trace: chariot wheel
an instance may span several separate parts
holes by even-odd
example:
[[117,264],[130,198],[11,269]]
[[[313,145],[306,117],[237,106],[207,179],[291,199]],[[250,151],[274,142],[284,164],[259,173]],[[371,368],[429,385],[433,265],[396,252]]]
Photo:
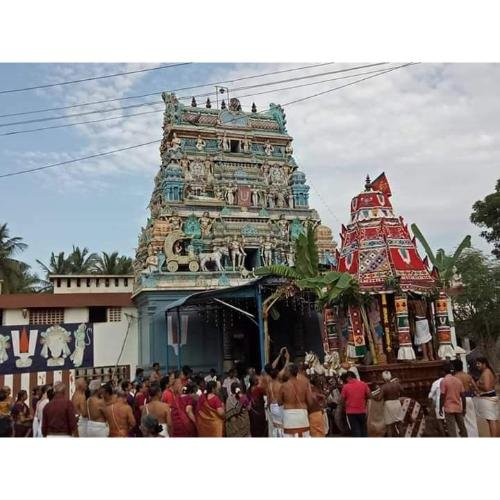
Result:
[[170,272],[175,272],[178,270],[179,266],[177,262],[177,261],[172,260],[167,263],[167,270]]
[[199,263],[195,260],[191,260],[193,261],[190,261],[188,266],[190,271],[193,272],[198,272],[200,268],[200,267]]

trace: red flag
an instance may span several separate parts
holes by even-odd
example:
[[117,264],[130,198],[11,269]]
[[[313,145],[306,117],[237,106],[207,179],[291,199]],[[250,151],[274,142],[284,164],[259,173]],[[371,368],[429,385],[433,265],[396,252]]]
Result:
[[386,195],[389,198],[392,194],[388,181],[386,177],[385,172],[384,172],[378,176],[375,180],[371,182],[371,189],[375,191],[379,191]]

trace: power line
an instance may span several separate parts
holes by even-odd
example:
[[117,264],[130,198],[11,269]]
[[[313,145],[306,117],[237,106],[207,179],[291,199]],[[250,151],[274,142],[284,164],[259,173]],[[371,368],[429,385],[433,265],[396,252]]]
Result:
[[[32,172],[44,170],[89,159],[105,156],[119,152],[138,148],[153,144],[159,143],[163,140],[156,140],[132,146],[125,147],[109,151],[86,156],[35,168],[12,172],[4,174],[0,174],[0,178],[10,177]],[[406,64],[391,68],[391,69],[382,71],[379,73],[342,86],[336,87],[320,93],[315,94],[283,104],[282,107],[288,106],[312,98],[350,86],[355,84],[390,72],[402,68],[420,63],[406,63]],[[239,118],[237,117],[232,120]]]
[[[166,90],[162,89],[156,91],[143,94],[117,98],[107,99],[57,107],[13,113],[1,114],[0,117],[1,118],[46,112],[51,111],[56,111],[73,108],[118,101],[132,99],[155,96]],[[252,79],[305,69],[319,67],[334,64],[330,62],[299,67],[295,68],[264,73],[242,77],[230,80],[220,81],[168,90],[166,92],[175,92],[218,85],[240,81],[248,79]]]
[[10,177],[27,173],[34,172],[69,164],[84,160],[105,156],[119,152],[134,149],[153,144],[162,142],[160,140],[154,140],[156,141],[151,141],[137,145],[125,147],[109,151],[86,156],[60,162],[40,167],[2,174],[0,174],[0,178]]
[[[92,124],[119,119],[158,113],[164,110],[163,109],[148,111],[117,116],[79,122],[30,129],[0,133],[0,137],[42,131],[70,127],[79,125]],[[237,96],[239,98],[252,97],[265,94],[270,93],[321,84],[337,80],[352,78],[363,75],[376,73],[379,74],[384,71],[379,69],[366,72],[359,73],[313,82],[274,89],[256,93]],[[177,99],[184,99],[188,97],[180,97]]]
[[177,64],[164,65],[151,68],[147,68],[139,70],[135,70],[126,72],[122,72],[111,74],[103,75],[74,80],[34,86],[21,88],[4,90],[0,90],[0,94],[5,94],[29,91],[32,90],[47,88],[91,81],[95,80],[104,79],[120,76],[133,74],[146,72],[192,64],[193,63],[175,63]]
[[291,101],[282,105],[282,107],[297,103],[332,92],[355,84],[390,72],[398,69],[417,64],[420,63],[409,63],[392,68],[388,70],[382,71],[380,73],[366,77],[344,85],[337,87],[309,96]]
[[[47,117],[4,123],[0,124],[0,127],[29,124],[30,123],[38,123],[48,121],[66,119],[80,116],[84,116],[92,114],[123,110],[146,106],[157,105],[158,101],[149,101],[149,102],[111,108],[106,108],[98,110],[89,111],[51,117]],[[302,76],[274,82],[267,82],[250,86],[236,88],[231,91],[235,91],[272,85],[304,79],[308,79],[316,77],[345,72],[363,68],[370,67],[387,63],[374,63],[376,64],[371,64],[322,73],[318,73],[311,75],[304,75]],[[178,99],[189,99],[192,97],[204,97],[212,95],[213,92],[191,96],[184,96]]]

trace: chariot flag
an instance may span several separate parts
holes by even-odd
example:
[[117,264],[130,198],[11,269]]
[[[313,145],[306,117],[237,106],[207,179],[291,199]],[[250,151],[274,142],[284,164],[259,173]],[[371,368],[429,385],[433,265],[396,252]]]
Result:
[[378,176],[375,180],[371,182],[371,189],[375,191],[379,191],[386,195],[389,198],[392,194],[388,181],[386,177],[385,172],[384,172]]

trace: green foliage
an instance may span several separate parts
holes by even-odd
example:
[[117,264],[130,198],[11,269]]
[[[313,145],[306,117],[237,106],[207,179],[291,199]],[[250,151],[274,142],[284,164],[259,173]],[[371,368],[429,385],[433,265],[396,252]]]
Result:
[[15,258],[15,255],[24,251],[28,246],[22,242],[22,237],[11,237],[6,222],[0,228],[0,280],[3,280],[2,289],[3,293],[25,293],[39,290],[40,282],[37,275],[31,273],[29,265]]
[[278,276],[290,279],[300,279],[301,277],[300,273],[294,268],[289,267],[285,265],[274,264],[276,265],[265,266],[255,269],[255,276]]
[[427,241],[416,224],[412,224],[411,227],[412,232],[422,245],[428,257],[431,264],[437,269],[442,285],[447,289],[454,273],[454,269],[464,250],[471,247],[471,239],[470,235],[467,235],[458,246],[453,255],[447,255],[443,249],[441,248],[434,254]]
[[300,235],[295,242],[295,267],[291,268],[284,265],[272,265],[259,268],[254,272],[258,276],[266,276],[273,275],[287,278],[293,281],[296,287],[302,290],[309,290],[314,293],[321,307],[325,307],[332,302],[340,300],[342,296],[352,295],[351,300],[355,300],[354,297],[359,295],[356,281],[350,274],[333,271],[321,273],[319,267],[318,249],[315,240],[313,225],[308,225],[306,233]]
[[500,262],[486,256],[478,250],[473,249],[463,253],[457,263],[457,270],[460,274],[464,288],[460,294],[453,298],[453,308],[456,328],[459,335],[467,335],[480,344],[485,352],[491,349],[495,342],[500,336]]
[[119,256],[118,252],[115,251],[110,254],[104,252],[99,256],[97,258],[96,267],[96,271],[100,274],[133,274],[133,263],[132,258],[124,256]]
[[480,227],[485,229],[479,234],[488,242],[494,245],[493,253],[497,259],[500,259],[500,179],[496,182],[495,192],[488,195],[482,200],[476,201],[473,206],[473,211],[470,217],[471,222]]
[[309,277],[317,276],[319,272],[319,266],[318,251],[315,239],[313,226],[310,223],[307,227],[305,234],[300,234],[295,243],[296,249],[295,262],[295,266],[299,272],[304,276]]

